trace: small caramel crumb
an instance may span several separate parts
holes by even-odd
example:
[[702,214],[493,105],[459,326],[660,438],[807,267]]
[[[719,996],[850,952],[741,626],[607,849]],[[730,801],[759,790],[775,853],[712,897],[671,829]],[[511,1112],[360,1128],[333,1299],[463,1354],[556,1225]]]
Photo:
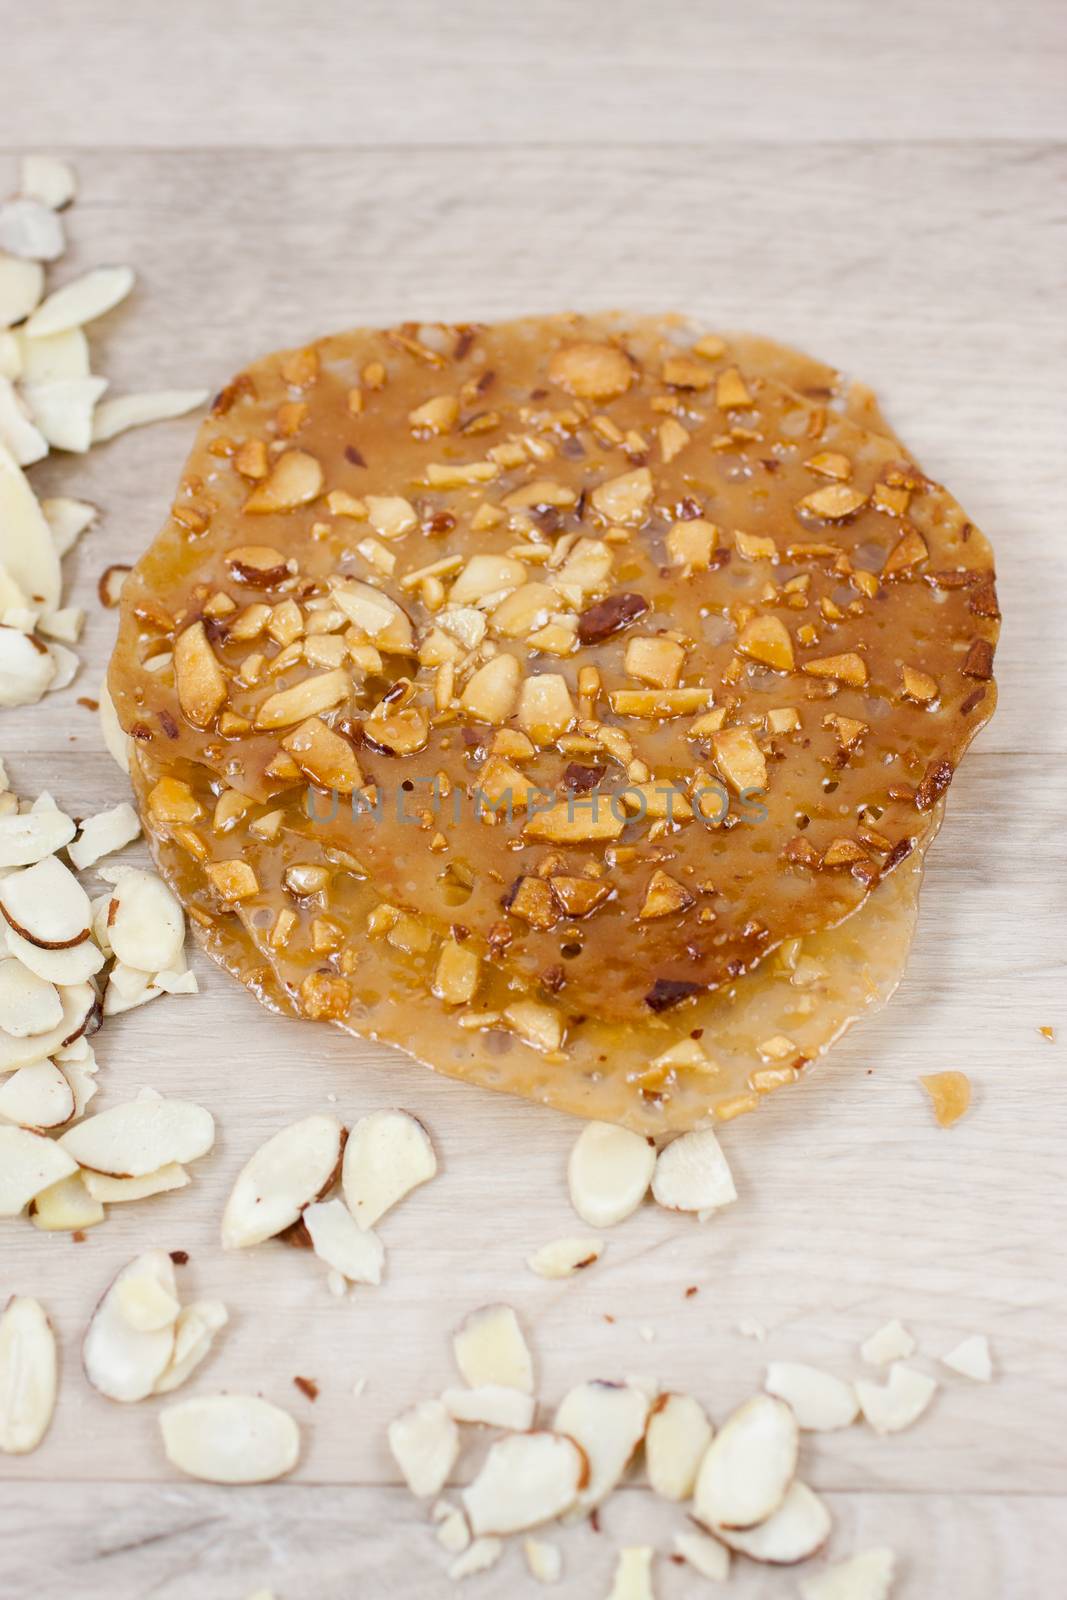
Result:
[[1040,1035],[1050,1043],[1055,1043],[1055,1032],[1053,1027],[1049,1026],[1039,1026],[1037,1030]]
[[930,1098],[938,1125],[948,1128],[961,1119],[970,1107],[971,1087],[969,1078],[961,1071],[947,1071],[920,1077],[920,1082]]

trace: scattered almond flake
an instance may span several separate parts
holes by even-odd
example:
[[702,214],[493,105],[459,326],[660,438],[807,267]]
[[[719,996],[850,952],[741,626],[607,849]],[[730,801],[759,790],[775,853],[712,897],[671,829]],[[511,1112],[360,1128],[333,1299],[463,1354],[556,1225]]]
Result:
[[32,1203],[32,1221],[40,1230],[71,1232],[84,1230],[97,1225],[104,1220],[105,1212],[103,1205],[89,1194],[80,1173],[76,1172],[37,1194]]
[[559,1239],[543,1246],[526,1259],[528,1267],[539,1276],[549,1279],[568,1278],[592,1265],[600,1259],[605,1247],[604,1241],[598,1239],[569,1237]]
[[44,270],[40,262],[23,259],[0,252],[0,329],[7,328],[21,322],[30,315],[41,299],[44,287]]
[[730,1550],[711,1535],[693,1530],[674,1533],[674,1549],[693,1569],[713,1582],[724,1582],[728,1579],[730,1567]]
[[41,501],[40,508],[52,536],[56,555],[61,558],[72,549],[80,537],[99,517],[99,510],[89,503],[68,497],[55,497]]
[[0,1318],[0,1451],[6,1454],[26,1454],[35,1450],[48,1430],[55,1408],[57,1385],[56,1341],[48,1317],[37,1300],[16,1295],[9,1300]]
[[155,1328],[136,1327],[123,1312],[127,1285],[146,1279],[152,1280],[177,1304],[174,1263],[164,1250],[152,1250],[128,1263],[117,1276],[94,1311],[82,1344],[82,1362],[88,1382],[107,1398],[131,1404],[149,1396],[172,1358],[175,1340],[174,1320]]
[[437,1541],[449,1554],[458,1555],[468,1548],[471,1542],[470,1532],[464,1513],[457,1507],[447,1505],[443,1501],[433,1508]]
[[833,1566],[818,1574],[801,1578],[798,1589],[803,1600],[889,1600],[896,1562],[895,1553],[886,1547],[874,1547]]
[[242,1248],[267,1240],[294,1224],[306,1207],[319,1199],[337,1181],[346,1131],[336,1117],[321,1114],[308,1117],[287,1126],[259,1147],[242,1169],[228,1198],[222,1222],[222,1242],[224,1249]]
[[345,1148],[342,1172],[342,1188],[349,1210],[361,1228],[370,1229],[414,1188],[430,1180],[437,1172],[437,1159],[428,1131],[418,1119],[403,1110],[380,1110],[360,1119],[352,1129]]
[[558,1546],[549,1542],[532,1537],[526,1537],[523,1542],[523,1547],[528,1569],[536,1580],[544,1584],[553,1584],[560,1581],[563,1565],[562,1554]]
[[153,1393],[158,1394],[173,1392],[197,1369],[209,1353],[217,1333],[227,1324],[229,1317],[225,1305],[216,1300],[201,1300],[181,1309],[174,1324],[174,1341],[171,1355],[166,1367],[154,1384]]
[[92,321],[115,307],[130,293],[136,278],[129,267],[105,267],[93,269],[52,293],[40,303],[26,322],[24,331],[30,339],[54,334]]
[[48,456],[48,442],[34,423],[25,404],[8,379],[0,377],[0,443],[20,468],[34,464]]
[[12,707],[36,703],[48,689],[56,673],[56,663],[48,649],[39,641],[17,629],[0,625],[0,706]]
[[68,164],[57,158],[46,155],[32,154],[23,157],[20,166],[20,194],[39,201],[55,210],[61,210],[73,200],[76,190],[75,174]]
[[[63,1126],[71,1120],[75,1111],[75,1098],[69,1083],[58,1066],[52,1060],[46,1059],[17,1069],[0,1086],[0,1119],[32,1130],[47,1132]],[[7,963],[0,962],[0,976]]]
[[484,1385],[477,1388],[449,1387],[442,1392],[441,1400],[448,1414],[457,1422],[482,1424],[499,1427],[513,1431],[524,1431],[532,1427],[536,1405],[534,1397],[508,1385]]
[[880,1366],[911,1356],[917,1348],[916,1340],[898,1319],[893,1319],[877,1330],[860,1347],[861,1358],[869,1364]]
[[95,425],[94,410],[98,416],[98,402],[108,386],[105,378],[89,377],[56,379],[34,383],[23,382],[21,392],[35,425],[51,448],[84,454],[93,442]]
[[732,1203],[738,1198],[730,1170],[715,1134],[711,1129],[697,1129],[672,1140],[658,1155],[652,1179],[652,1195],[660,1205],[672,1210],[703,1213]]
[[945,1071],[920,1077],[920,1083],[930,1098],[936,1120],[941,1127],[950,1127],[962,1118],[969,1108],[971,1101],[971,1084],[967,1075],[959,1071]]
[[96,407],[92,429],[93,444],[104,442],[131,428],[179,417],[206,404],[210,397],[207,390],[169,390],[125,396],[102,402]]
[[625,1384],[594,1380],[573,1387],[561,1400],[554,1419],[554,1430],[576,1441],[588,1460],[588,1474],[577,1498],[577,1510],[588,1511],[601,1504],[619,1483],[644,1436],[649,1412],[649,1401],[646,1394]]
[[586,1124],[572,1149],[568,1164],[568,1183],[571,1201],[576,1212],[587,1225],[598,1228],[611,1226],[625,1219],[640,1205],[652,1180],[656,1157],[654,1144],[646,1137],[608,1123],[592,1122]]
[[475,1310],[464,1319],[453,1335],[453,1353],[459,1371],[472,1390],[488,1386],[506,1386],[532,1395],[534,1391],[534,1377],[532,1357],[514,1310],[505,1304],[494,1304]]
[[48,610],[57,610],[61,602],[61,577],[59,559],[49,524],[26,478],[8,450],[0,446],[0,564],[24,595],[34,597],[34,603]]
[[62,223],[52,208],[35,197],[23,196],[0,204],[0,250],[18,258],[41,262],[55,261],[65,250],[65,238]]
[[500,1559],[504,1550],[503,1540],[493,1537],[484,1537],[473,1541],[466,1550],[451,1563],[448,1569],[448,1577],[455,1581],[486,1571]]
[[126,866],[102,868],[99,875],[113,887],[107,923],[110,946],[118,960],[139,971],[154,973],[175,969],[184,946],[185,922],[181,905],[167,885],[154,873]]
[[369,1229],[361,1229],[344,1203],[339,1198],[307,1205],[302,1214],[302,1219],[310,1237],[315,1254],[335,1271],[341,1272],[345,1279],[352,1282],[375,1285],[380,1284],[385,1257],[384,1248],[377,1234]]
[[136,1332],[154,1332],[170,1327],[176,1322],[180,1309],[176,1291],[149,1270],[141,1274],[130,1273],[116,1283],[114,1291],[116,1309],[125,1322]]
[[772,1362],[768,1364],[764,1387],[767,1392],[786,1402],[792,1410],[801,1429],[809,1431],[828,1431],[849,1426],[859,1414],[859,1402],[851,1384],[811,1366],[802,1363]]
[[687,1500],[692,1496],[700,1466],[713,1436],[713,1430],[700,1403],[691,1395],[667,1393],[658,1397],[652,1405],[645,1436],[645,1461],[650,1487],[661,1497],[678,1503]]
[[184,1400],[161,1411],[159,1418],[166,1458],[174,1467],[192,1477],[209,1482],[225,1484],[250,1484],[274,1481],[291,1471],[299,1458],[300,1442],[298,1426],[288,1413],[259,1397],[248,1395],[217,1395]]
[[0,958],[0,1027],[15,1038],[24,1038],[51,1030],[61,1021],[63,1013],[62,1002],[55,986],[32,972],[14,957]]
[[348,1280],[341,1272],[331,1268],[327,1275],[327,1287],[330,1293],[337,1299],[343,1299],[347,1297],[350,1285]]
[[824,1545],[831,1531],[831,1517],[823,1501],[801,1481],[795,1480],[789,1488],[782,1503],[772,1515],[757,1526],[746,1530],[716,1528],[717,1535],[734,1550],[744,1554],[752,1560],[775,1565],[794,1565],[809,1558]]
[[856,1379],[855,1387],[864,1417],[876,1433],[884,1435],[901,1431],[912,1425],[928,1407],[938,1386],[935,1380],[898,1362],[891,1367],[887,1384],[883,1386],[866,1379]]
[[476,1535],[518,1533],[554,1519],[573,1506],[588,1469],[584,1452],[574,1440],[554,1432],[541,1431],[511,1434],[497,1441],[490,1449],[476,1478],[463,1492],[463,1500],[472,1532]]
[[459,1429],[439,1399],[420,1401],[389,1423],[387,1435],[390,1450],[411,1492],[419,1497],[439,1494],[458,1456],[460,1440]]
[[112,758],[124,773],[129,774],[129,739],[119,723],[112,700],[105,681],[101,686],[99,692],[99,718],[101,731],[105,746]]
[[210,1112],[194,1103],[161,1097],[153,1100],[140,1099],[116,1106],[83,1121],[61,1136],[60,1146],[84,1168],[118,1178],[141,1178],[173,1163],[182,1164],[196,1160],[209,1152],[214,1145],[215,1125]]
[[987,1336],[978,1334],[966,1338],[941,1358],[941,1363],[954,1371],[977,1382],[989,1383],[993,1374],[992,1356]]
[[652,1564],[654,1552],[650,1546],[623,1547],[619,1552],[612,1587],[606,1600],[655,1600],[652,1582]]
[[52,659],[54,667],[53,675],[49,683],[47,692],[52,693],[68,687],[80,669],[80,659],[62,644],[52,643],[46,647]]
[[782,1503],[796,1470],[800,1433],[793,1413],[783,1402],[768,1396],[755,1396],[740,1407],[724,1423],[710,1445],[699,1470],[694,1499],[694,1516],[714,1530],[726,1527],[744,1529],[766,1520]]
[[[70,606],[51,613],[43,613],[37,620],[36,631],[40,636],[68,644],[76,644],[80,638],[85,623],[86,613],[81,607]],[[55,679],[49,689],[54,689],[57,685]]]
[[0,1126],[0,1217],[17,1216],[41,1192],[77,1171],[74,1161],[59,1145],[42,1134],[24,1128]]
[[132,806],[122,801],[110,810],[98,814],[82,822],[77,840],[68,846],[68,857],[77,870],[83,870],[104,856],[122,848],[140,835],[140,821]]
[[53,1029],[21,1039],[0,1030],[0,1074],[45,1058],[72,1041],[85,1030],[98,1005],[98,997],[92,985],[86,982],[62,986],[59,991],[63,1009],[62,1019]]

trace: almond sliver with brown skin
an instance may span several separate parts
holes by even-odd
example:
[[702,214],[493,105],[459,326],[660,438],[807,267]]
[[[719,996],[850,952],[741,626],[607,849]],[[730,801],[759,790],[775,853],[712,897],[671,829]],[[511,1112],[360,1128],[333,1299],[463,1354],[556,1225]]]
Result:
[[153,973],[174,969],[184,947],[185,923],[182,908],[171,890],[156,874],[129,867],[102,868],[99,875],[115,887],[108,916],[108,936],[111,948],[120,961],[139,970]]
[[88,1382],[107,1398],[129,1404],[148,1397],[170,1361],[174,1345],[174,1321],[153,1328],[136,1328],[123,1310],[123,1290],[148,1278],[177,1306],[176,1287],[173,1263],[165,1250],[153,1250],[126,1264],[95,1308],[83,1341],[82,1360]]
[[43,1059],[78,1038],[86,1027],[98,1003],[96,990],[89,982],[58,986],[58,990],[62,1004],[62,1019],[56,1026],[46,1032],[19,1038],[0,1029],[0,1074],[7,1072]]
[[572,1238],[568,1237],[555,1240],[541,1247],[526,1259],[528,1267],[539,1276],[549,1279],[569,1278],[595,1264],[603,1253],[605,1246],[604,1240],[592,1238]]
[[63,1011],[61,998],[55,986],[35,974],[14,957],[0,958],[0,1027],[18,1039],[40,1034],[55,1028],[62,1018]]
[[740,1407],[723,1424],[706,1453],[698,1475],[694,1498],[694,1515],[714,1531],[724,1527],[744,1530],[768,1519],[782,1503],[796,1470],[799,1439],[797,1421],[785,1403],[767,1396],[756,1396]]
[[92,938],[67,949],[50,950],[34,945],[5,924],[0,930],[10,952],[24,966],[41,978],[60,987],[69,987],[84,983],[97,974],[104,965],[105,955]]
[[88,938],[91,920],[88,896],[72,873],[54,856],[47,856],[30,866],[18,869],[0,881],[0,908],[12,928],[25,939],[46,949],[70,948]]
[[61,1145],[82,1167],[117,1178],[142,1178],[172,1163],[194,1162],[213,1148],[215,1132],[214,1119],[206,1109],[187,1101],[156,1097],[132,1101],[109,1109],[83,1121],[62,1136]]
[[41,1134],[16,1126],[0,1126],[0,1217],[17,1216],[37,1194],[75,1172],[76,1164],[57,1143]]
[[715,1534],[732,1548],[753,1560],[775,1565],[794,1565],[809,1558],[826,1543],[831,1529],[831,1517],[825,1505],[805,1484],[797,1480],[790,1487],[780,1507],[765,1521],[749,1530],[715,1528]]
[[0,626],[0,706],[13,707],[36,703],[49,688],[56,674],[56,662],[48,648],[33,636],[8,626]]
[[190,1181],[189,1174],[179,1163],[170,1163],[152,1172],[138,1177],[116,1177],[84,1168],[80,1174],[87,1192],[96,1200],[106,1204],[119,1204],[140,1200],[187,1186]]
[[290,1227],[334,1182],[341,1162],[345,1131],[338,1118],[316,1114],[284,1127],[255,1152],[241,1171],[231,1191],[222,1220],[222,1244],[225,1249],[241,1248],[265,1241]]
[[668,1392],[658,1397],[653,1404],[645,1435],[645,1462],[650,1486],[657,1495],[681,1503],[691,1497],[701,1463],[713,1436],[713,1430],[701,1405],[693,1396]]
[[360,1228],[371,1228],[411,1190],[432,1178],[437,1170],[437,1159],[428,1131],[418,1119],[402,1110],[379,1110],[361,1119],[353,1127],[346,1144],[342,1172],[342,1187],[348,1207]]
[[49,1131],[62,1126],[71,1120],[75,1111],[75,1097],[66,1078],[55,1063],[46,1059],[18,1069],[0,1083],[0,1119],[23,1127],[40,1131]]
[[68,856],[75,868],[81,871],[92,865],[101,858],[122,848],[138,837],[141,831],[139,818],[128,802],[122,802],[111,809],[84,820],[81,824],[76,841],[68,846]]
[[475,1536],[490,1534],[503,1535],[532,1529],[572,1508],[587,1472],[587,1464],[581,1448],[571,1439],[557,1433],[544,1431],[508,1435],[492,1446],[477,1477],[462,1495],[471,1529]]
[[602,1503],[618,1484],[644,1436],[649,1410],[648,1396],[630,1385],[593,1380],[575,1387],[564,1396],[556,1412],[553,1425],[556,1431],[575,1440],[584,1451],[588,1464],[588,1476],[577,1497],[577,1510],[591,1510]]
[[26,1454],[37,1448],[49,1427],[55,1407],[57,1384],[56,1341],[50,1322],[38,1301],[28,1297],[12,1297],[0,1317],[0,1451],[6,1454]]
[[0,817],[0,867],[18,867],[32,865],[66,846],[74,837],[76,830],[74,822],[63,811],[46,809],[38,811],[26,811]]
[[167,1460],[182,1472],[207,1482],[226,1484],[254,1484],[277,1480],[293,1469],[299,1457],[300,1437],[296,1423],[287,1412],[259,1397],[247,1395],[220,1395],[200,1397],[179,1402],[163,1410],[159,1417]]

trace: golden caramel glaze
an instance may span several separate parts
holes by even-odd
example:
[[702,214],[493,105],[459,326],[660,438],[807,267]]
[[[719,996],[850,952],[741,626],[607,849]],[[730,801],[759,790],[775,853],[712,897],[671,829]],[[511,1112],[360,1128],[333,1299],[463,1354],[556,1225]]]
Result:
[[[292,885],[267,882],[259,825],[277,829],[300,863],[348,876],[370,886],[383,918],[418,924],[438,960],[442,937],[477,961],[470,1005],[481,1003],[488,970],[538,996],[546,1021],[540,1047],[563,1052],[584,1018],[637,1025],[740,978],[780,945],[841,923],[929,832],[960,755],[996,703],[991,664],[999,625],[990,548],[950,496],[909,461],[897,441],[856,422],[830,369],[748,336],[699,335],[678,319],[552,317],[489,327],[418,327],[350,333],[258,362],[223,391],[192,452],[168,523],[126,583],[110,684],[119,717],[157,783],[185,770],[196,813],[144,791],[145,822],[205,864],[218,919],[294,912],[293,934],[324,969],[301,1008],[340,1021],[357,1001],[351,983],[373,917],[315,937]],[[475,812],[479,793],[514,813]]]

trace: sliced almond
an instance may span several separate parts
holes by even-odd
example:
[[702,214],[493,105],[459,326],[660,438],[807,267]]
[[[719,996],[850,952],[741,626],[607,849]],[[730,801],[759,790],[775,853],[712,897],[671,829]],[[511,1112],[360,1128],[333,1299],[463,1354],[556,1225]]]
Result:
[[177,1319],[180,1309],[176,1291],[152,1270],[140,1274],[131,1272],[116,1283],[114,1292],[116,1308],[125,1322],[136,1332],[154,1332],[171,1327]]
[[181,960],[185,934],[184,915],[180,904],[170,889],[156,874],[128,867],[101,869],[101,876],[114,886],[107,917],[107,931],[111,948],[118,960],[130,967],[153,973],[175,970]]
[[37,703],[49,688],[56,674],[56,662],[46,645],[31,635],[9,626],[0,626],[0,706],[12,707]]
[[859,1554],[816,1575],[803,1578],[798,1588],[803,1600],[888,1600],[895,1570],[895,1555],[889,1548],[876,1547]]
[[531,1395],[535,1390],[532,1358],[514,1310],[503,1303],[483,1307],[469,1314],[453,1334],[453,1353],[460,1372],[470,1387],[505,1386]]
[[557,1433],[542,1431],[509,1435],[493,1444],[477,1477],[463,1493],[463,1501],[474,1536],[490,1534],[503,1535],[533,1528],[562,1514],[574,1504],[587,1473],[587,1463],[581,1448],[571,1439]]
[[132,806],[123,801],[113,808],[89,818],[82,822],[77,840],[68,847],[68,857],[78,871],[85,869],[103,857],[120,849],[140,835],[140,821]]
[[725,1422],[708,1449],[698,1475],[694,1501],[694,1515],[715,1531],[722,1528],[745,1529],[767,1520],[782,1503],[796,1470],[799,1439],[797,1422],[791,1410],[782,1402],[767,1396],[755,1396],[735,1411]]
[[89,1194],[79,1173],[75,1172],[37,1194],[32,1204],[32,1219],[35,1226],[43,1231],[69,1232],[80,1231],[97,1225],[104,1220],[105,1212],[103,1205]]
[[30,466],[48,456],[48,443],[42,432],[37,428],[21,395],[7,378],[0,378],[0,442],[20,467]]
[[175,1161],[139,1177],[116,1177],[86,1169],[81,1174],[86,1190],[95,1200],[107,1204],[125,1203],[144,1199],[185,1187],[190,1183],[189,1174],[183,1166]]
[[650,1485],[655,1493],[669,1500],[680,1502],[691,1498],[701,1463],[713,1436],[713,1430],[701,1405],[693,1396],[669,1393],[658,1397],[652,1407],[645,1434],[645,1461]]
[[53,209],[38,199],[24,195],[0,205],[0,249],[18,258],[41,262],[50,262],[60,258],[65,248],[65,239],[63,225]]
[[180,633],[174,643],[174,669],[180,707],[186,718],[197,727],[206,728],[227,699],[227,681],[207,637],[203,621],[197,621]]
[[43,1059],[80,1036],[88,1025],[99,1003],[96,991],[89,982],[73,984],[59,988],[63,1011],[61,1021],[52,1030],[20,1039],[0,1029],[0,1073],[7,1072]]
[[793,1482],[779,1508],[761,1524],[746,1531],[717,1528],[718,1536],[733,1549],[756,1561],[774,1565],[794,1565],[809,1558],[825,1544],[831,1529],[831,1517],[823,1501],[803,1483],[798,1480]]
[[7,1454],[26,1454],[37,1448],[48,1429],[54,1412],[57,1387],[57,1366],[55,1337],[46,1313],[36,1299],[17,1296],[10,1299],[0,1319],[0,1450]]
[[485,1537],[473,1541],[448,1567],[448,1576],[454,1582],[485,1571],[494,1565],[502,1556],[504,1549],[503,1541],[493,1537]]
[[55,986],[35,974],[14,957],[0,958],[0,1027],[17,1039],[52,1031],[62,1019],[63,1011],[61,998]]
[[30,316],[24,329],[28,337],[35,338],[56,333],[94,320],[119,304],[129,293],[135,281],[133,271],[126,267],[102,267],[94,269],[49,295]]
[[592,1122],[586,1125],[572,1149],[568,1164],[568,1184],[571,1201],[577,1213],[587,1225],[598,1228],[612,1226],[631,1214],[641,1203],[651,1183],[656,1161],[655,1146],[646,1137],[608,1123]]
[[8,328],[20,323],[31,314],[40,301],[44,288],[44,269],[40,262],[0,253],[0,329]]
[[536,1405],[534,1397],[510,1386],[495,1384],[472,1388],[453,1387],[443,1390],[441,1401],[449,1415],[457,1422],[494,1426],[513,1431],[525,1431],[532,1427]]
[[41,1134],[15,1126],[0,1126],[0,1217],[16,1216],[41,1192],[76,1171],[76,1164],[54,1141]]
[[458,1427],[440,1400],[426,1400],[410,1408],[390,1423],[387,1432],[389,1448],[411,1492],[419,1497],[437,1494],[443,1486],[458,1456],[460,1439]]
[[282,1129],[256,1151],[239,1174],[228,1199],[222,1222],[222,1242],[225,1249],[242,1248],[272,1238],[297,1222],[303,1211],[330,1188],[340,1168],[345,1132],[337,1117],[313,1114]]
[[562,1554],[558,1546],[541,1539],[529,1537],[522,1543],[529,1573],[539,1582],[545,1584],[555,1584],[561,1579],[563,1567]]
[[124,1306],[132,1286],[147,1280],[177,1305],[177,1296],[173,1262],[165,1250],[151,1250],[124,1266],[96,1307],[83,1340],[82,1357],[87,1380],[105,1397],[130,1404],[148,1396],[169,1362],[174,1346],[173,1318],[155,1327],[138,1327],[125,1315]]
[[342,1182],[345,1200],[352,1215],[361,1228],[371,1228],[412,1190],[431,1179],[437,1172],[437,1159],[430,1136],[424,1125],[407,1111],[390,1109],[374,1112],[356,1122],[346,1143],[342,1173]]
[[302,450],[287,450],[277,458],[267,478],[254,487],[245,504],[244,511],[250,514],[274,514],[287,512],[314,501],[322,491],[324,481],[321,465],[315,457]]
[[97,973],[104,964],[105,955],[91,938],[67,949],[55,950],[42,949],[15,932],[10,926],[0,927],[0,936],[6,938],[7,948],[29,970],[50,983],[62,986],[82,985]]
[[0,1119],[22,1127],[40,1131],[50,1131],[67,1124],[75,1114],[75,1098],[68,1082],[55,1062],[45,1059],[18,1069],[0,1084]]
[[94,441],[95,434],[94,415],[98,418],[101,409],[97,403],[107,387],[107,380],[91,376],[68,378],[56,378],[41,382],[23,382],[22,393],[36,426],[51,447],[77,453],[85,453]]
[[59,559],[49,524],[26,478],[8,451],[0,444],[0,563],[24,594],[33,597],[34,604],[50,611],[58,609],[61,603],[61,580]]
[[547,1279],[559,1279],[572,1277],[597,1262],[605,1249],[604,1241],[593,1238],[561,1238],[543,1246],[526,1259],[528,1267],[538,1275]]
[[917,1348],[916,1340],[897,1318],[881,1326],[860,1347],[861,1358],[869,1364],[880,1366],[911,1356]]
[[104,442],[131,428],[179,417],[206,404],[209,398],[208,390],[166,390],[121,396],[104,402],[96,407],[92,428],[92,443]]
[[40,507],[52,536],[56,555],[61,557],[69,552],[83,533],[97,520],[99,513],[96,507],[88,503],[67,497],[57,497],[43,500]]
[[977,1382],[989,1383],[993,1374],[993,1364],[988,1338],[984,1335],[974,1335],[963,1340],[940,1359],[943,1364],[952,1370]]
[[856,1379],[855,1388],[864,1417],[877,1434],[884,1435],[899,1432],[912,1425],[928,1407],[938,1387],[935,1380],[898,1362],[891,1367],[887,1384],[883,1386],[868,1380]]
[[368,584],[352,579],[335,579],[330,580],[333,599],[349,620],[381,650],[394,653],[404,653],[412,649],[414,636],[410,619],[402,608],[390,597]]
[[736,1200],[737,1194],[729,1167],[714,1132],[710,1129],[696,1129],[675,1139],[658,1154],[652,1181],[652,1192],[656,1202],[669,1209],[688,1212],[703,1212],[725,1206]]
[[129,775],[129,751],[131,742],[119,722],[116,711],[105,680],[99,688],[99,723],[105,747],[121,771]]
[[674,1550],[698,1573],[715,1582],[725,1582],[729,1576],[730,1562],[730,1552],[728,1548],[710,1535],[694,1530],[674,1533]]
[[794,1414],[800,1429],[810,1431],[829,1431],[849,1426],[859,1414],[859,1404],[854,1388],[850,1383],[803,1363],[773,1362],[768,1364],[764,1387],[767,1392],[786,1402]]
[[361,1228],[343,1201],[336,1199],[311,1204],[303,1210],[302,1219],[310,1237],[314,1251],[326,1264],[352,1282],[376,1285],[381,1282],[385,1253],[380,1239],[372,1230]]
[[61,1136],[60,1145],[80,1166],[115,1177],[144,1177],[171,1163],[185,1164],[201,1157],[213,1148],[215,1127],[209,1111],[191,1102],[159,1097],[129,1101],[87,1119]]
[[180,1311],[174,1324],[174,1344],[169,1362],[154,1386],[153,1393],[158,1394],[173,1392],[198,1368],[210,1351],[216,1334],[228,1321],[228,1311],[220,1301],[204,1300],[192,1303]]
[[619,1550],[612,1587],[606,1600],[655,1600],[652,1582],[652,1566],[654,1551],[651,1546],[629,1546]]
[[225,1484],[250,1484],[274,1481],[291,1471],[299,1459],[300,1441],[298,1426],[289,1414],[259,1397],[239,1394],[199,1397],[180,1402],[163,1410],[159,1418],[167,1460],[180,1471],[203,1481]]
[[20,194],[35,199],[55,210],[60,210],[66,207],[74,197],[76,186],[75,174],[68,164],[52,156],[31,154],[23,157],[20,164]]
[[558,1407],[553,1424],[555,1431],[576,1441],[586,1456],[589,1471],[577,1499],[577,1509],[590,1510],[601,1504],[619,1483],[644,1436],[649,1410],[649,1397],[631,1385],[595,1380],[578,1385],[566,1394]]
[[76,829],[71,818],[58,809],[45,809],[9,814],[0,818],[0,867],[12,867],[32,865],[67,845],[74,837]]

